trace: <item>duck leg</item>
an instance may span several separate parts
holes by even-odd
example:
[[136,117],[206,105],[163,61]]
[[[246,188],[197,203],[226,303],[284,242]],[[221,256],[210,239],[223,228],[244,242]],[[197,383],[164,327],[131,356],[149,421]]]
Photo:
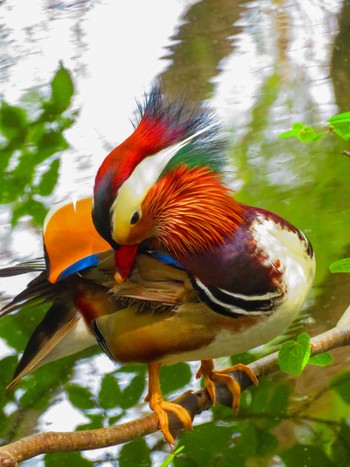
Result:
[[224,370],[214,371],[214,360],[202,360],[201,365],[196,375],[197,378],[203,377],[207,391],[213,404],[216,402],[216,392],[215,383],[220,383],[225,384],[232,395],[233,400],[232,407],[235,413],[237,413],[240,405],[241,389],[239,384],[232,375],[227,374],[234,371],[244,371],[255,385],[258,385],[258,380],[256,376],[250,368],[243,364],[237,364]]
[[166,440],[170,445],[174,445],[175,441],[169,429],[168,411],[174,413],[181,421],[185,429],[192,430],[192,420],[187,410],[175,402],[171,402],[163,400],[160,385],[159,379],[160,363],[153,363],[148,365],[148,393],[145,400],[149,402],[150,408],[157,414],[160,428]]

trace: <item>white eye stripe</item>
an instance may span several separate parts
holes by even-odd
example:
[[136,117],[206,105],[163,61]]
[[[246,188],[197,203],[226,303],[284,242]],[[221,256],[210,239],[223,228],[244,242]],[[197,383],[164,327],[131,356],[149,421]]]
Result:
[[147,157],[139,163],[130,176],[121,186],[114,202],[111,207],[112,220],[111,218],[112,230],[118,222],[125,223],[130,220],[134,212],[138,211],[149,189],[155,184],[164,168],[169,161],[179,149],[179,145],[175,145],[165,150],[161,151],[155,155]]
[[182,141],[142,160],[136,167],[130,176],[121,186],[114,202],[111,207],[111,219],[112,235],[115,228],[118,228],[118,225],[130,225],[130,220],[134,212],[139,210],[145,197],[149,190],[157,181],[160,175],[166,166],[179,150],[183,148],[186,144],[201,134],[209,130],[215,124],[211,124],[195,133]]

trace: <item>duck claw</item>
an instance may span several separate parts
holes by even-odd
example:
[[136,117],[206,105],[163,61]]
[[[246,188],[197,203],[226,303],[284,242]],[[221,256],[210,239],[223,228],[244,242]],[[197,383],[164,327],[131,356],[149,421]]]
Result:
[[245,373],[255,385],[258,385],[258,378],[250,368],[243,364],[237,364],[223,370],[214,371],[214,364],[213,360],[203,360],[199,369],[196,375],[196,378],[203,376],[205,387],[213,404],[216,404],[216,390],[215,383],[224,383],[232,395],[232,407],[235,413],[238,413],[240,405],[241,391],[240,385],[236,379],[228,373],[235,371],[241,371]]

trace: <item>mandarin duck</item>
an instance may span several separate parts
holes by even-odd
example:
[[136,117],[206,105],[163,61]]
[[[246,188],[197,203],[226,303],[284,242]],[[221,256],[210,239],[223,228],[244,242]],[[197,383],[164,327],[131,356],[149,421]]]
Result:
[[[315,270],[315,259],[311,244],[303,232],[272,212],[240,203],[234,198],[224,176],[226,167],[225,144],[219,126],[211,112],[203,106],[189,108],[184,101],[168,101],[157,84],[153,89],[140,112],[140,122],[133,134],[105,158],[96,175],[92,216],[96,229],[111,246],[119,248],[119,254],[115,258],[119,272],[115,276],[116,282],[121,283],[132,266],[138,244],[141,251],[149,251],[161,258],[163,254],[175,260],[175,264],[187,273],[186,288],[196,293],[195,300],[211,311],[198,318],[197,326],[206,326],[210,315],[210,326],[215,327],[215,336],[208,341],[203,334],[203,342],[181,355],[177,353],[177,360],[202,360],[197,376],[203,375],[210,398],[215,402],[215,382],[226,383],[233,396],[233,409],[238,410],[241,388],[228,373],[236,369],[244,370],[256,384],[256,378],[247,367],[241,365],[214,372],[213,359],[248,350],[267,342],[284,331],[299,311],[313,282]],[[163,402],[159,393],[157,403],[157,412],[162,412]],[[109,335],[109,345],[113,348],[113,336]],[[101,333],[101,342],[107,334]],[[171,410],[167,402],[164,408]]]
[[[175,443],[169,429],[167,412],[175,412],[186,428],[191,428],[191,419],[181,405],[163,400],[159,383],[160,365],[185,361],[202,360],[197,376],[203,375],[210,398],[215,402],[215,382],[224,382],[233,395],[233,409],[239,409],[240,385],[227,373],[236,369],[244,370],[255,384],[258,379],[248,368],[241,365],[218,371],[214,370],[213,359],[249,350],[270,340],[284,331],[299,311],[312,284],[315,262],[311,244],[302,232],[277,215],[262,209],[244,205],[235,200],[225,181],[225,145],[218,135],[218,125],[205,107],[188,108],[185,102],[168,101],[162,94],[160,86],[155,86],[140,111],[140,119],[134,133],[107,156],[96,176],[93,201],[87,199],[66,205],[50,214],[45,224],[44,237],[46,268],[4,311],[10,311],[25,302],[41,299],[50,300],[53,304],[43,321],[30,339],[10,387],[14,386],[24,375],[39,365],[64,354],[71,353],[98,342],[104,351],[114,360],[122,362],[142,362],[148,364],[149,382],[147,400],[158,416],[161,430],[169,443]],[[21,273],[33,268],[31,264],[5,270],[2,275]]]
[[159,418],[159,424],[167,441],[171,444],[176,443],[170,431],[167,410],[175,413],[187,429],[192,429],[192,421],[186,410],[179,404],[162,400],[159,382],[159,369],[161,364],[171,364],[183,361],[200,347],[213,340],[217,331],[225,327],[228,318],[222,316],[220,321],[205,304],[201,303],[196,292],[189,283],[187,272],[171,259],[152,251],[144,251],[137,254],[129,275],[125,280],[115,282],[115,275],[120,273],[116,267],[115,255],[109,244],[96,232],[91,215],[92,199],[88,198],[69,203],[51,211],[45,221],[43,235],[46,265],[42,260],[31,261],[0,270],[0,278],[25,273],[43,271],[1,311],[3,316],[25,305],[36,305],[42,302],[53,303],[44,318],[32,334],[7,389],[12,390],[22,378],[44,364],[75,353],[98,343],[110,358],[121,363],[139,362],[148,364],[149,387],[146,399]]

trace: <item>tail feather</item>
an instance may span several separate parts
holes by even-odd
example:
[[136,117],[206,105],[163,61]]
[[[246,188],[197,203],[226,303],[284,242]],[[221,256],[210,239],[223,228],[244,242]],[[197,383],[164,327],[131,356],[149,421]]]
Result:
[[25,262],[20,263],[9,267],[0,269],[0,277],[10,277],[23,274],[34,272],[44,271],[46,268],[44,258],[39,258]]
[[8,393],[17,385],[24,376],[46,363],[57,360],[63,357],[74,354],[90,346],[96,345],[96,340],[88,330],[81,317],[77,312],[73,304],[54,304],[49,310],[42,321],[33,332],[15,371],[13,378],[6,389]]
[[[13,298],[14,299],[2,308],[0,313],[0,317],[4,316],[11,312],[15,311],[25,304],[40,303],[46,301],[50,301],[53,297],[57,295],[58,288],[61,285],[51,284],[47,279],[46,272],[42,271],[38,276],[28,283],[27,287],[21,292]],[[12,272],[12,268],[7,268],[11,269]]]

